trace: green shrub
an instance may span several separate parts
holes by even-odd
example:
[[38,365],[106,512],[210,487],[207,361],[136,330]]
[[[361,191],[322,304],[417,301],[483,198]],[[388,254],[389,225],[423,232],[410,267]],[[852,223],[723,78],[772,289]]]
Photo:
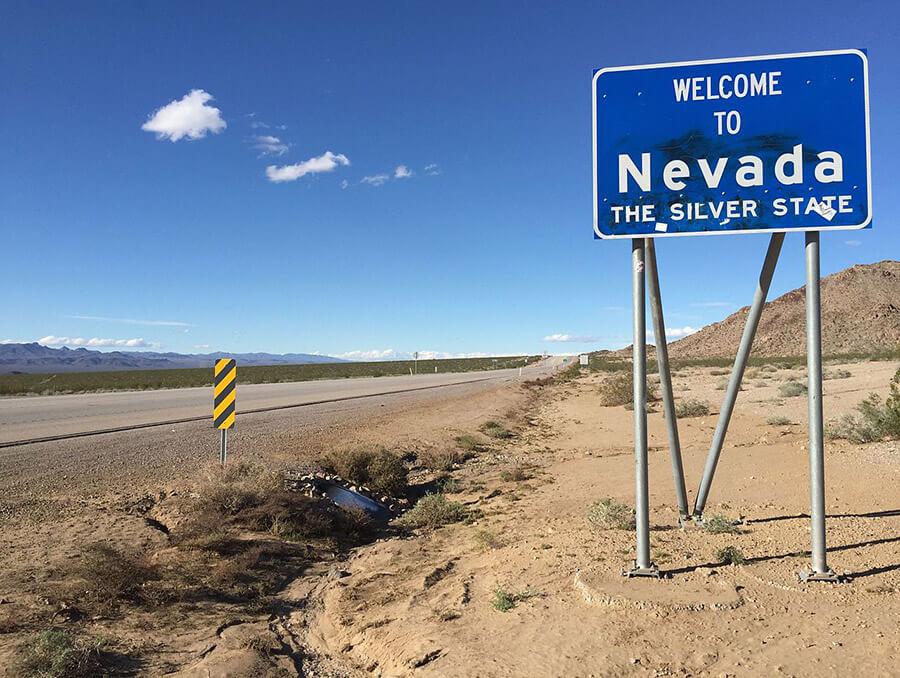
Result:
[[383,493],[396,496],[404,493],[406,489],[408,472],[400,457],[384,448],[356,448],[331,453],[325,460],[324,465],[327,470],[355,483]]
[[691,417],[704,416],[709,414],[709,402],[693,399],[685,399],[676,403],[675,408],[676,417]]
[[634,529],[635,525],[634,511],[628,506],[612,498],[604,498],[594,502],[588,511],[587,520],[597,528],[629,530]]
[[488,420],[481,425],[480,430],[488,436],[498,439],[508,439],[514,435],[501,424],[492,420]]
[[102,638],[77,637],[67,630],[51,629],[43,631],[21,649],[16,668],[18,675],[31,678],[78,678],[105,675],[101,661],[101,653],[106,641]]
[[794,397],[799,396],[807,392],[807,387],[803,384],[792,380],[784,383],[779,386],[778,391],[779,395],[786,397]]
[[793,422],[787,417],[779,415],[771,415],[766,419],[766,423],[770,425],[791,425]]
[[885,438],[896,439],[900,438],[900,370],[899,368],[890,382],[890,394],[884,402],[877,394],[871,394],[857,405],[856,412],[847,413],[826,427],[825,435],[831,438],[846,439],[856,443],[874,442]]
[[450,501],[442,494],[428,494],[420,499],[413,508],[397,521],[402,526],[413,528],[424,528],[433,529],[448,524],[463,521],[469,517],[470,513],[464,505],[458,502]]
[[721,514],[713,514],[708,517],[704,517],[703,522],[702,529],[711,534],[737,534],[739,530],[732,520]]
[[490,603],[493,608],[498,611],[503,612],[509,611],[519,602],[537,596],[537,592],[527,589],[520,593],[511,593],[499,587],[494,589]]
[[716,556],[717,559],[727,564],[736,565],[742,565],[746,563],[746,558],[740,550],[733,546],[727,546],[717,551]]

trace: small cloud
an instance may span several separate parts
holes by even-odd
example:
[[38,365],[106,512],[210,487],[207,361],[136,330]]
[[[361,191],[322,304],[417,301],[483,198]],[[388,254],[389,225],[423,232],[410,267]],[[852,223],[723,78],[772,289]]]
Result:
[[75,338],[60,336],[49,335],[37,340],[37,343],[46,346],[66,346],[99,348],[104,347],[135,348],[159,348],[162,344],[146,341],[142,338],[124,339],[89,338],[89,339],[79,337]]
[[725,307],[734,305],[730,302],[718,301],[712,301],[708,302],[697,302],[689,304],[694,307],[706,307],[710,308],[715,307]]
[[429,163],[424,168],[425,173],[432,176],[440,174],[440,170],[437,164],[433,163]]
[[167,138],[174,142],[186,137],[190,139],[204,138],[208,132],[219,133],[227,127],[219,109],[206,104],[213,99],[212,95],[200,89],[195,89],[181,99],[173,101],[155,111],[142,126],[142,130],[155,133],[158,140]]
[[394,178],[400,179],[403,178],[408,178],[413,176],[413,172],[405,165],[400,165],[395,168],[394,174]]
[[266,168],[266,174],[271,182],[276,183],[294,181],[308,174],[322,173],[332,171],[339,166],[350,166],[350,160],[343,154],[335,154],[327,150],[323,155],[311,158],[305,161],[296,164],[279,167],[271,165]]
[[277,137],[269,135],[257,135],[252,138],[252,147],[259,152],[259,157],[263,157],[267,155],[274,155],[281,156],[289,150],[289,145],[283,142]]
[[206,344],[195,344],[194,347],[196,349],[210,349],[212,345]]
[[0,345],[9,344],[18,344],[29,343],[27,342],[18,340],[4,339],[5,340],[0,340]]
[[64,318],[83,320],[109,322],[135,325],[158,326],[185,327],[193,327],[194,325],[185,322],[164,320],[148,320],[124,318],[118,318],[98,316],[78,315],[69,315]]
[[845,240],[845,245],[853,247],[857,247],[861,245],[863,243],[859,240]]
[[688,326],[681,328],[666,328],[666,337],[675,339],[684,337],[694,333],[698,332],[700,328],[695,328]]
[[390,177],[386,174],[376,174],[378,175],[364,176],[360,183],[367,184],[373,186],[380,186],[387,182]]
[[596,335],[573,335],[562,333],[556,333],[542,337],[542,341],[547,342],[587,343],[591,343],[601,341],[604,337]]
[[341,181],[341,188],[344,189],[348,188],[349,184],[349,182],[345,179]]

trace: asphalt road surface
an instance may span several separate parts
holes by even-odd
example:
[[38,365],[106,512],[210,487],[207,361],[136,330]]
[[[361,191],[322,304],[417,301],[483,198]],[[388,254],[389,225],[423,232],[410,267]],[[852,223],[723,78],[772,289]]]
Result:
[[[147,391],[110,392],[67,395],[0,398],[0,445],[39,440],[47,440],[212,417],[212,387]],[[518,369],[462,373],[428,374],[410,376],[327,380],[271,384],[237,384],[237,417],[255,410],[269,410],[398,393],[407,393],[488,380],[493,381],[519,379]],[[563,363],[560,358],[551,358],[536,366],[524,368],[522,378],[532,378],[551,371]]]

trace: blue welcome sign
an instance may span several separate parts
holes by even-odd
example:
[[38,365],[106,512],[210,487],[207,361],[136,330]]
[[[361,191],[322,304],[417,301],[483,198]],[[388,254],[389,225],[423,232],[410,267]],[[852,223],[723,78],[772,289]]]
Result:
[[859,229],[871,223],[870,144],[868,105],[868,66],[866,54],[858,50],[831,51],[600,69],[593,76],[593,137],[594,231],[597,238],[622,238],[800,230]]

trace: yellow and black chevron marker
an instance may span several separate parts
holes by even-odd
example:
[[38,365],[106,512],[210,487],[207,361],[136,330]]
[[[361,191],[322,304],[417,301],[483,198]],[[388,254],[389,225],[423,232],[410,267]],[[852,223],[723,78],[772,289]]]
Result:
[[234,359],[221,359],[216,361],[214,369],[214,427],[225,430],[233,427],[235,419],[236,383],[236,363]]

